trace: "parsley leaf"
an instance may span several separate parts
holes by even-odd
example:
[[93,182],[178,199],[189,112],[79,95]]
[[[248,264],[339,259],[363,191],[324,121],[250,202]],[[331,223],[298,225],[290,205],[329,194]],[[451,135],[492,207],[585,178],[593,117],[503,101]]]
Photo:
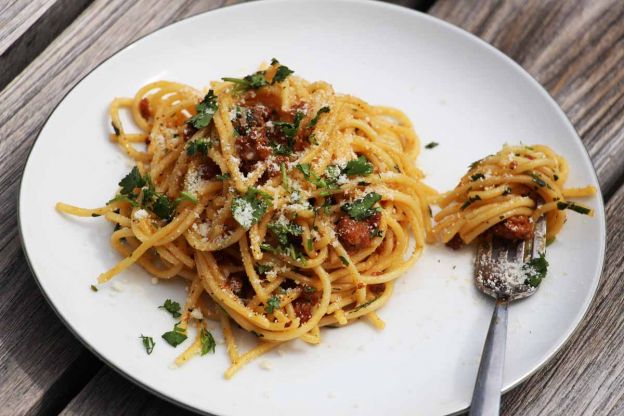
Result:
[[181,307],[179,303],[171,300],[172,299],[166,299],[163,305],[158,308],[164,309],[171,314],[173,318],[179,318],[181,315],[180,311]]
[[474,202],[477,201],[481,200],[480,196],[478,195],[473,196],[475,197],[469,197],[468,200],[465,201],[460,208],[462,210],[466,209],[466,208]]
[[162,337],[168,343],[172,346],[176,347],[187,339],[187,337],[185,329],[179,327],[180,323],[174,324],[174,329],[163,334]]
[[185,191],[182,191],[179,197],[174,201],[174,205],[176,205],[176,206],[180,203],[184,201],[188,201],[194,204],[197,204],[198,202],[197,198],[192,194],[189,193]]
[[262,274],[263,275],[272,270],[273,268],[273,266],[269,264],[257,264],[256,269],[258,274]]
[[438,143],[433,141],[431,142],[426,145],[425,146],[426,149],[432,149],[438,146],[440,144]]
[[300,125],[301,120],[304,116],[304,113],[300,111],[297,111],[294,118],[293,123],[291,123],[280,121],[276,121],[272,123],[276,126],[279,127],[286,137],[290,139],[294,138]]
[[[139,206],[138,202],[132,197],[128,196],[130,195],[124,195],[120,194],[118,195],[117,195],[112,199],[107,202],[107,205],[114,202],[119,201],[124,201],[129,203],[134,207],[135,207]],[[129,194],[132,195],[133,197],[133,194]]]
[[215,177],[216,179],[220,181],[224,181],[230,179],[230,177],[231,177],[229,173],[226,173],[222,174],[217,174]]
[[151,204],[151,208],[152,212],[162,219],[169,220],[172,216],[175,209],[175,204],[164,194],[155,194],[155,198]]
[[140,339],[142,340],[142,343],[148,355],[151,354],[154,348],[155,344],[153,338],[148,336],[140,335]]
[[305,179],[309,182],[315,185],[318,189],[322,189],[321,195],[324,196],[329,195],[331,189],[338,189],[337,179],[340,174],[340,169],[336,166],[332,165],[328,166],[326,174],[322,177],[320,177],[313,172],[310,168],[310,164],[299,164],[295,167],[303,173]]
[[343,265],[348,266],[349,264],[349,262],[347,258],[343,256],[339,256],[340,259],[343,264]]
[[200,332],[201,351],[200,356],[206,355],[209,352],[215,353],[216,343],[211,333],[206,329],[202,328]]
[[379,299],[379,296],[374,298],[373,299],[362,304],[351,310],[350,312],[355,312],[367,307]]
[[90,289],[94,292],[97,292],[98,290],[98,288],[94,285],[90,285]]
[[354,200],[352,203],[347,203],[341,206],[341,210],[346,213],[352,218],[356,220],[363,220],[368,218],[378,211],[378,210],[372,208],[374,204],[381,200],[382,196],[374,192],[371,192],[362,198]]
[[120,191],[122,195],[128,195],[133,193],[134,189],[143,187],[146,183],[144,179],[141,175],[136,165],[119,183],[118,185],[122,187],[121,191]]
[[280,301],[278,297],[274,295],[273,294],[267,301],[265,305],[265,311],[270,314],[274,312],[274,310],[279,308],[280,306]]
[[209,90],[209,91],[202,101],[196,105],[197,114],[187,120],[187,123],[192,125],[195,129],[201,129],[206,127],[211,123],[212,119],[218,108],[217,96],[215,95],[213,90]]
[[560,210],[570,209],[571,210],[584,215],[588,215],[591,213],[591,209],[585,207],[577,204],[571,201],[563,202],[564,201],[560,201],[558,202],[557,203],[557,208]]
[[531,174],[532,180],[532,181],[538,185],[538,186],[543,187],[547,186],[546,182],[538,175],[536,174]]
[[291,223],[273,222],[268,225],[268,227],[275,236],[281,246],[288,246],[290,243],[290,236],[300,236],[303,232],[303,228],[299,225],[295,223]]
[[294,72],[294,71],[283,65],[280,65],[277,69],[275,74],[271,82],[272,85],[276,83],[279,83],[283,81]]
[[325,106],[321,108],[320,108],[314,118],[309,122],[308,127],[315,127],[319,120],[321,114],[330,112],[330,107],[326,106]]
[[266,212],[273,199],[271,195],[256,188],[250,187],[244,195],[234,198],[231,208],[233,218],[244,228],[248,230],[251,226],[257,223]]
[[365,156],[361,155],[356,159],[352,160],[348,162],[346,166],[342,172],[348,176],[365,175],[370,175],[373,171],[373,166],[368,160]]
[[188,156],[193,156],[196,154],[201,154],[206,155],[208,154],[208,150],[212,147],[212,143],[210,141],[203,138],[199,138],[188,142],[186,148],[186,152]]
[[540,254],[540,257],[534,258],[523,266],[523,270],[527,277],[524,283],[533,287],[537,287],[541,282],[546,275],[549,264],[544,255],[545,254]]
[[268,85],[265,75],[266,71],[258,71],[250,75],[248,75],[243,78],[222,77],[222,80],[236,84],[236,91],[243,92],[252,89],[258,89],[264,86]]
[[286,170],[286,166],[284,162],[283,161],[280,165],[280,169],[282,178],[282,185],[286,191],[289,191],[289,181],[288,176]]

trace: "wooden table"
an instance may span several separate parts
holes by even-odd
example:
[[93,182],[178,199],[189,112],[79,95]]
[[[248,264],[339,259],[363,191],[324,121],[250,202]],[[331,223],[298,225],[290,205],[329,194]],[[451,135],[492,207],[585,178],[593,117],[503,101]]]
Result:
[[[203,0],[2,0],[0,6],[0,317],[0,414],[183,414],[188,413],[138,388],[99,361],[69,333],[44,300],[28,268],[19,242],[16,213],[18,186],[23,165],[40,128],[57,103],[89,71],[119,49],[142,36],[172,22],[237,1]],[[624,0],[403,0],[394,2],[412,7],[464,28],[489,42],[519,63],[552,94],[576,127],[596,167],[607,207],[608,236],[606,264],[598,290],[589,312],[571,339],[549,364],[503,397],[504,415],[624,415],[624,285],[623,281],[624,203]]]

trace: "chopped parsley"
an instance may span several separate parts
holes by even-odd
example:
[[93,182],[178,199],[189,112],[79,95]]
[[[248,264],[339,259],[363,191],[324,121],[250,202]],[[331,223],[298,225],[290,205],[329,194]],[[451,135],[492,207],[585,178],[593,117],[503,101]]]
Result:
[[280,165],[280,170],[282,178],[282,185],[286,191],[290,190],[289,184],[289,180],[287,175],[286,166],[286,165],[283,161]]
[[216,179],[220,181],[224,181],[230,179],[230,177],[231,177],[229,173],[226,173],[222,174],[217,174],[215,177]]
[[114,202],[120,201],[124,201],[129,203],[134,207],[135,207],[139,206],[138,202],[134,199],[126,195],[119,194],[107,202],[107,205]]
[[133,193],[134,189],[138,188],[142,188],[146,183],[145,179],[141,175],[136,165],[118,184],[122,188],[120,192],[123,195],[128,195]]
[[[150,210],[160,218],[169,221],[172,217],[178,204],[183,201],[189,201],[193,203],[197,203],[197,199],[192,195],[186,192],[182,192],[179,198],[172,202],[165,194],[157,192],[149,174],[142,176],[136,166],[118,183],[121,188],[120,193],[108,202],[107,204],[118,201],[125,201],[136,207],[140,206]],[[141,199],[138,198],[139,194],[134,191],[140,188]]]
[[187,120],[187,123],[191,125],[197,129],[201,129],[206,127],[211,123],[212,119],[218,108],[217,96],[215,95],[213,90],[211,89],[200,103],[196,105],[197,114]]
[[212,147],[212,143],[210,141],[203,138],[199,138],[188,142],[186,148],[186,152],[188,156],[193,156],[197,154],[201,154],[206,155],[208,154],[208,150]]
[[568,209],[584,215],[588,215],[591,213],[591,209],[585,207],[577,204],[571,201],[563,202],[564,201],[560,201],[556,203],[559,210],[563,210]]
[[180,323],[174,324],[174,329],[163,334],[162,337],[168,343],[172,346],[176,347],[187,339],[187,337],[185,329],[179,327]]
[[158,307],[161,309],[164,309],[172,315],[172,317],[176,319],[180,317],[181,315],[180,311],[181,307],[179,303],[171,300],[172,299],[166,299],[163,305]]
[[309,122],[308,127],[312,127],[311,128],[315,127],[318,122],[321,115],[321,114],[330,112],[330,107],[326,106],[323,107],[317,111],[317,113],[313,119]]
[[90,289],[94,292],[97,292],[98,290],[98,288],[94,285],[90,285]]
[[279,308],[280,306],[280,301],[278,297],[274,295],[273,294],[267,301],[265,305],[265,311],[270,314],[274,312],[274,310]]
[[285,122],[281,121],[275,121],[273,124],[279,128],[283,132],[286,137],[290,139],[294,138],[300,125],[300,123],[304,116],[304,113],[298,110],[295,115],[292,123]]
[[[236,84],[236,92],[244,92],[253,89],[258,89],[268,85],[273,85],[283,81],[295,71],[281,64],[277,69],[271,82],[269,83],[266,78],[266,70],[259,71],[241,78],[224,77],[222,80]],[[279,64],[278,60],[273,59],[271,64],[275,65]]]
[[349,264],[349,262],[347,258],[343,256],[339,256],[340,259],[343,264],[343,265],[348,266]]
[[148,355],[151,354],[154,348],[155,344],[153,338],[148,336],[140,335],[140,339],[142,340],[142,343]]
[[471,179],[472,181],[476,181],[480,179],[485,179],[485,175],[482,173],[477,173],[473,175],[472,174]]
[[310,167],[310,164],[299,164],[295,167],[303,173],[305,179],[321,190],[321,196],[325,196],[329,195],[332,189],[338,189],[337,179],[340,174],[340,169],[336,166],[331,165],[327,167],[327,173],[321,177],[320,177],[313,172]]
[[256,269],[258,274],[262,274],[263,275],[272,270],[273,268],[273,266],[269,264],[257,264]]
[[370,231],[370,236],[374,238],[375,237],[383,237],[383,231],[378,228],[376,228]]
[[280,65],[277,69],[275,74],[271,82],[272,85],[284,81],[287,77],[293,73],[294,73],[294,71],[287,67],[283,65]]
[[373,171],[373,166],[368,160],[365,156],[361,155],[356,159],[350,160],[341,172],[349,176],[364,175],[370,175]]
[[526,276],[525,284],[533,287],[537,287],[541,282],[546,275],[549,264],[546,259],[544,254],[540,254],[540,257],[534,258],[523,266],[523,270],[527,277]]
[[312,238],[308,238],[307,241],[307,250],[309,251],[313,251],[314,249],[313,240]]
[[186,201],[190,202],[194,204],[197,204],[198,202],[197,198],[193,195],[185,191],[181,191],[180,195],[174,202],[175,206],[176,205],[184,201]]
[[346,213],[352,218],[359,221],[366,219],[373,215],[373,214],[379,210],[372,208],[374,204],[381,200],[382,196],[374,192],[371,192],[362,198],[354,200],[353,202],[345,204],[341,206],[341,210]]
[[214,353],[215,351],[216,343],[214,338],[212,334],[206,329],[202,328],[200,332],[201,351],[200,354],[201,356],[205,355],[210,352]]
[[426,149],[432,149],[438,146],[440,144],[438,143],[433,141],[431,142],[426,145],[425,146]]
[[302,235],[304,229],[299,225],[295,223],[291,223],[273,222],[268,225],[269,230],[273,233],[280,245],[280,246],[285,247],[291,243],[290,238],[291,236],[294,237]]
[[266,212],[273,199],[271,195],[251,186],[244,195],[234,198],[231,208],[233,217],[241,226],[247,230],[253,225],[257,223]]
[[172,216],[175,209],[175,204],[164,194],[155,194],[152,202],[151,207],[152,212],[162,219],[169,220]]
[[460,208],[462,210],[466,209],[466,208],[474,202],[481,200],[480,196],[478,195],[473,196],[475,197],[469,197],[468,200],[465,201]]
[[376,297],[371,300],[364,303],[358,306],[349,312],[355,312],[360,310],[369,306],[376,301],[380,297]]
[[532,180],[532,181],[538,185],[538,186],[543,187],[547,186],[546,182],[538,175],[536,174],[531,174]]

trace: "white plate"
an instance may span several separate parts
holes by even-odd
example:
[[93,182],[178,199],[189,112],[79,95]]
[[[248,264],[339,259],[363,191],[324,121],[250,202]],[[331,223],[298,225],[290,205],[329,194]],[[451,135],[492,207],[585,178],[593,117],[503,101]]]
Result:
[[[592,165],[573,127],[547,93],[515,63],[472,35],[426,15],[388,4],[356,1],[265,1],[225,8],[197,16],[158,31],[129,46],[96,68],[65,97],[44,126],[26,164],[20,194],[20,225],[26,254],[43,292],[66,325],[104,361],[140,385],[188,408],[221,415],[264,415],[447,414],[467,408],[493,304],[473,288],[470,249],[457,253],[442,247],[428,247],[418,264],[400,279],[390,303],[379,313],[388,326],[380,333],[364,322],[343,329],[322,331],[322,345],[313,347],[297,342],[285,348],[285,356],[272,352],[262,359],[271,362],[272,371],[263,370],[256,361],[226,382],[222,375],[228,364],[224,347],[219,344],[216,354],[194,359],[180,369],[169,368],[179,351],[163,343],[159,335],[171,328],[173,320],[156,307],[169,297],[182,302],[185,296],[182,283],[152,285],[147,274],[135,266],[116,279],[126,287],[121,293],[109,286],[94,294],[88,287],[98,275],[120,259],[107,244],[112,226],[102,219],[73,219],[54,211],[57,200],[89,207],[101,206],[116,191],[116,183],[131,168],[127,160],[108,139],[107,107],[112,97],[132,95],[143,84],[162,78],[201,87],[220,77],[250,74],[260,62],[276,57],[308,80],[327,80],[340,92],[355,94],[371,103],[394,106],[407,112],[424,143],[435,140],[441,144],[433,150],[424,150],[419,163],[427,174],[427,182],[441,190],[451,188],[473,160],[497,151],[505,142],[544,143],[560,151],[571,163],[570,185],[598,184]],[[573,214],[556,242],[547,250],[551,268],[537,295],[511,306],[504,383],[507,390],[543,365],[569,337],[588,308],[599,279],[604,254],[605,226],[601,195],[588,202],[598,214],[593,219]],[[151,334],[158,343],[152,355],[146,355],[137,336]]]

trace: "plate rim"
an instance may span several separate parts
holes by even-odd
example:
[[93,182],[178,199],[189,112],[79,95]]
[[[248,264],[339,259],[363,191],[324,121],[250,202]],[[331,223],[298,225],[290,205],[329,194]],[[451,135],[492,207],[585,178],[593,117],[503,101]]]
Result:
[[[596,192],[597,214],[596,219],[600,222],[601,230],[598,265],[599,275],[591,289],[592,293],[583,306],[582,312],[574,322],[572,328],[565,333],[561,340],[543,360],[502,390],[501,396],[517,387],[546,366],[579,331],[581,322],[585,319],[596,297],[600,283],[604,276],[606,252],[607,248],[606,213],[603,195],[595,165],[577,130],[561,107],[545,88],[525,68],[494,46],[472,33],[440,18],[420,11],[396,4],[372,0],[298,0],[309,3],[340,3],[368,7],[377,7],[381,9],[391,9],[405,14],[422,18],[471,40],[503,60],[528,80],[543,97],[555,108],[567,128],[572,132],[591,168],[590,174],[598,185]],[[203,16],[210,13],[220,13],[223,9],[265,7],[257,5],[285,3],[289,0],[265,0],[227,5],[190,16],[161,27],[141,36],[117,50],[88,71],[66,92],[49,113],[32,143],[21,171],[17,196],[17,220],[19,240],[30,272],[44,298],[57,317],[75,338],[109,368],[129,381],[156,396],[184,409],[201,414],[213,416],[217,415],[183,402],[143,383],[128,372],[112,363],[96,350],[87,340],[80,336],[68,320],[64,318],[44,289],[39,277],[34,270],[24,238],[21,209],[21,197],[23,189],[23,179],[33,151],[43,131],[51,118],[70,93],[95,71],[119,54],[133,47],[140,41],[161,31]],[[468,410],[469,405],[446,416],[458,415]]]

